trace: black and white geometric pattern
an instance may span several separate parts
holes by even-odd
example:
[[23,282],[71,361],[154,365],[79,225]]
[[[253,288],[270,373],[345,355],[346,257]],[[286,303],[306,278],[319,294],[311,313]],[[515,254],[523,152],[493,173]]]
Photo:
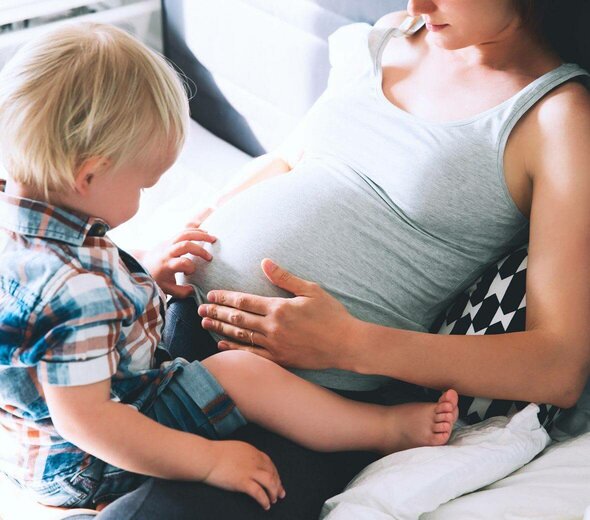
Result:
[[[482,335],[524,331],[526,320],[526,278],[528,247],[523,247],[509,254],[493,265],[443,313],[431,328],[431,332],[442,334],[459,334]],[[506,415],[525,407],[528,403],[512,401],[494,400],[461,396],[459,405],[461,417],[471,425],[493,416]],[[540,404],[539,421],[548,429],[559,411],[556,406]]]

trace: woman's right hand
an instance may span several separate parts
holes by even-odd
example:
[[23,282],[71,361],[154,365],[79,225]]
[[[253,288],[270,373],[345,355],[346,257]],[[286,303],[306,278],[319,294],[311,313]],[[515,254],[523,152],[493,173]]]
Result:
[[204,480],[205,483],[231,491],[236,491],[245,493],[253,498],[267,511],[280,498],[284,498],[286,494],[276,468],[268,455],[248,444],[240,441],[214,441],[212,444],[214,452],[214,465]]
[[262,264],[263,272],[270,282],[282,289],[293,294],[293,298],[266,297],[218,289],[208,292],[207,297],[210,303],[200,305],[198,310],[204,328],[227,338],[217,344],[221,350],[246,350],[286,367],[321,370],[331,368],[346,368],[340,363],[351,363],[358,354],[355,337],[359,328],[359,320],[353,317],[341,302],[317,284],[300,278],[281,268],[269,259],[263,259]]

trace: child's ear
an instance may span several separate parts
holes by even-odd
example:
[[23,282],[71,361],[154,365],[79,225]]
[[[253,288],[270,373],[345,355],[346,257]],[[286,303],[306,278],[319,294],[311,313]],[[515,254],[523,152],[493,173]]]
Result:
[[77,193],[83,196],[88,194],[96,177],[96,175],[101,173],[108,169],[110,162],[106,157],[92,157],[87,159],[81,164],[76,173],[75,180],[75,189]]

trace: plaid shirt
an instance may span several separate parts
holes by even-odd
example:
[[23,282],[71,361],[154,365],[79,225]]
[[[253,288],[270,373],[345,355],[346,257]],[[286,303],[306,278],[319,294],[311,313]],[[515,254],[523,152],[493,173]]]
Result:
[[111,378],[111,399],[142,409],[149,405],[182,361],[178,360],[155,368],[154,353],[160,342],[162,296],[154,280],[127,254],[119,250],[105,234],[109,227],[100,220],[83,216],[42,202],[10,196],[4,193],[6,182],[0,180],[0,470],[24,485],[35,485],[82,470],[91,460],[90,456],[59,436],[52,423],[40,383],[63,386],[87,385]]

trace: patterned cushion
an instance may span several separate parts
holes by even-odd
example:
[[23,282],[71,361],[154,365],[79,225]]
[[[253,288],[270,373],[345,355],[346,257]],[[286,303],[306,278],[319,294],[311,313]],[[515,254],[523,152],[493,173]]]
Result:
[[[526,246],[512,252],[487,269],[483,275],[452,304],[448,310],[439,317],[431,328],[431,332],[442,334],[473,334],[477,335],[524,331],[526,320],[526,278],[528,247]],[[460,396],[460,409],[462,418],[472,424],[493,416],[506,415],[525,407],[527,402],[497,400]],[[540,404],[539,421],[548,427],[559,411],[558,407]]]

